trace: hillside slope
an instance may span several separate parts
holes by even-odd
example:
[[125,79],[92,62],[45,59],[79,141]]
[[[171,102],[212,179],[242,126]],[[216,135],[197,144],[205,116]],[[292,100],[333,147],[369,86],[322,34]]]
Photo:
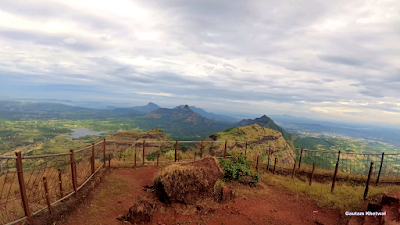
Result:
[[[257,124],[254,124],[246,126],[238,127],[228,129],[222,132],[218,132],[205,139],[204,141],[236,141],[238,143],[232,142],[228,142],[227,147],[228,155],[234,155],[243,154],[246,148],[244,141],[248,143],[246,153],[249,160],[255,160],[258,154],[261,158],[260,159],[263,163],[267,162],[269,147],[271,145],[272,158],[277,157],[284,163],[290,163],[294,162],[295,154],[291,147],[283,137],[280,132],[272,129],[263,127]],[[211,153],[209,154],[221,155],[224,150],[224,143],[208,143],[204,142],[204,147],[205,151]]]
[[274,121],[265,115],[261,117],[254,119],[245,119],[239,122],[238,125],[239,126],[247,126],[253,124],[257,124],[263,127],[268,128],[279,131],[285,139],[286,140],[290,142],[288,143],[292,146],[293,146],[292,142],[296,137],[296,136],[287,132],[282,128],[276,124],[275,123]]

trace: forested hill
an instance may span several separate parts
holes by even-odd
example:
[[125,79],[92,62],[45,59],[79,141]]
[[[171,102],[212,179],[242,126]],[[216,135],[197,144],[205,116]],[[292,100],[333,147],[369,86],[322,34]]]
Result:
[[172,137],[172,138],[182,140],[199,140],[206,137],[215,132],[221,131],[226,129],[232,127],[232,125],[218,122],[208,119],[193,111],[186,105],[184,108],[177,107],[173,109],[161,108],[153,111],[144,116],[135,118],[134,123],[144,130],[155,128],[160,128]]

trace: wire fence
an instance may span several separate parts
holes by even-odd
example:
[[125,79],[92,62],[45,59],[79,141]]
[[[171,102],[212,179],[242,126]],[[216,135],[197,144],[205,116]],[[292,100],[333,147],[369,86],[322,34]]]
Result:
[[[245,155],[252,164],[258,169],[264,168],[269,170],[280,171],[303,173],[310,173],[330,177],[354,180],[365,182],[368,178],[377,182],[400,182],[400,154],[364,154],[335,151],[324,151],[272,146],[266,144],[264,139],[251,142],[227,141],[149,141],[105,140],[89,145],[81,149],[60,154],[22,156],[20,152],[14,156],[0,156],[0,224],[14,224],[26,220],[32,224],[32,216],[36,215],[45,210],[51,211],[54,206],[61,203],[65,199],[75,194],[104,166],[109,165],[113,167],[136,167],[148,165],[156,165],[181,161],[195,160],[207,157],[227,158],[241,155]],[[371,161],[376,166],[371,171]],[[315,162],[315,169],[312,167]]]
[[337,163],[340,177],[351,179],[362,182],[367,180],[371,162],[374,162],[374,169],[371,175],[372,179],[379,179],[380,182],[400,182],[400,154],[372,154],[352,153],[336,151],[326,151],[274,146],[262,144],[256,141],[252,142],[224,141],[136,141],[136,142],[120,140],[109,140],[106,145],[107,152],[113,159],[113,166],[118,167],[127,167],[144,165],[157,163],[170,162],[182,160],[188,160],[210,156],[219,157],[245,155],[253,164],[257,162],[257,157],[260,167],[264,166],[269,169],[273,167],[276,158],[278,169],[287,170],[292,170],[296,163],[296,168],[301,172],[311,173],[313,163],[316,163],[316,174],[322,175],[331,176],[334,171]]
[[14,224],[26,220],[32,225],[32,217],[47,209],[51,213],[53,207],[72,195],[78,191],[104,164],[105,142],[103,141],[73,152],[73,150],[68,153],[42,155],[22,156],[20,152],[16,153],[16,156],[0,156],[0,166],[1,170],[0,177],[0,224]]

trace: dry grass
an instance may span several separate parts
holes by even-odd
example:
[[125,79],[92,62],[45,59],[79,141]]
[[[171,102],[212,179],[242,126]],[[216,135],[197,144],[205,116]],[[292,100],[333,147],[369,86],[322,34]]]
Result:
[[[190,166],[184,167],[175,164],[167,167],[161,172],[155,176],[155,182],[161,182],[164,186],[165,192],[170,196],[174,196],[177,192],[181,193],[185,193],[192,190],[191,184],[196,186],[197,191],[205,190],[210,188],[215,184],[209,178],[207,169],[203,168],[189,167]],[[201,184],[197,185],[194,184]]]
[[[272,185],[284,188],[289,191],[310,197],[313,200],[317,202],[318,206],[323,207],[327,207],[343,211],[355,211],[363,209],[363,197],[365,186],[356,186],[352,184],[341,182],[337,182],[334,192],[331,194],[331,183],[330,181],[322,183],[317,182],[313,182],[312,186],[309,186],[309,179],[306,177],[295,178],[293,179],[289,176],[273,175],[269,172],[261,173],[261,180],[266,183]],[[380,194],[394,190],[400,190],[400,186],[392,186],[382,185],[378,186],[370,185],[368,196],[369,200]]]
[[236,185],[234,190],[234,194],[238,196],[249,198],[259,197],[268,196],[270,195],[270,192],[264,183],[259,183],[258,182],[257,187],[251,187],[243,185]]
[[193,194],[197,195],[202,193],[207,194],[211,194],[211,190],[213,190],[214,185],[217,180],[222,177],[222,169],[219,165],[219,162],[214,158],[207,158],[203,160],[195,163],[201,163],[200,167],[198,164],[189,164],[185,163],[175,164],[168,166],[164,168],[159,172],[155,175],[154,182],[156,185],[161,184],[166,193],[171,199],[180,200],[186,197],[187,194]]
[[107,200],[111,197],[119,195],[127,190],[127,185],[124,179],[108,176],[105,178],[105,182],[108,188],[100,190],[93,199],[91,203],[92,207],[90,207],[90,209],[88,213],[88,217],[91,218],[96,218],[96,215],[98,215],[102,214],[106,212],[107,208],[103,206],[108,204]]
[[[31,213],[32,213],[47,206],[46,203],[43,181],[43,177],[46,177],[50,202],[54,202],[62,197],[60,191],[59,175],[58,170],[50,164],[46,166],[38,166],[29,170],[24,170],[24,179],[29,206]],[[3,193],[0,197],[0,224],[4,224],[16,220],[25,216],[22,205],[17,174],[15,172],[0,176],[0,187],[3,191]],[[89,161],[85,160],[77,163],[77,175],[78,187],[85,182],[87,178],[91,175],[91,166]],[[61,169],[61,177],[64,197],[65,196],[73,191],[71,169],[69,165]],[[99,161],[95,161],[95,169],[99,168],[103,163]]]

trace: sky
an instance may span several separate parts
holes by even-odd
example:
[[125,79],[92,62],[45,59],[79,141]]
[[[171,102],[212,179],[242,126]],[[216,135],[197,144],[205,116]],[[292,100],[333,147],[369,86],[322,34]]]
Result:
[[259,1],[190,1],[70,0],[66,1],[48,0],[0,0],[0,97],[33,98],[57,98],[61,99],[128,102],[133,105],[142,105],[151,101],[163,106],[187,104],[213,111],[226,111],[273,115],[282,114],[318,119],[340,120],[375,123],[400,124],[400,1],[353,0],[349,1]]

